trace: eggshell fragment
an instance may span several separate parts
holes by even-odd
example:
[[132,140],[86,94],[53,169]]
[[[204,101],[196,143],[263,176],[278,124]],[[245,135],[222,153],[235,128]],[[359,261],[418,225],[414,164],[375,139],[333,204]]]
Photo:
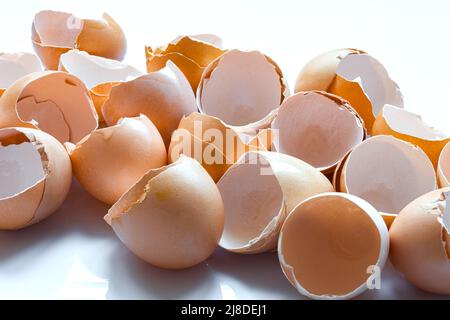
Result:
[[274,147],[276,151],[296,157],[306,162],[325,173],[332,172],[345,155],[357,145],[362,142],[366,135],[363,122],[347,102],[336,96],[320,91],[299,92],[283,102],[272,125],[274,136]]
[[79,142],[70,152],[74,173],[81,185],[92,195],[97,199],[108,204],[112,205],[149,170],[161,167],[167,164],[167,155],[163,140],[156,128],[147,117],[142,115],[136,118],[123,118],[114,126],[96,130]]
[[100,122],[103,122],[103,116],[101,110],[102,106],[109,96],[110,91],[113,86],[123,82],[132,80],[144,74],[135,68],[119,61],[91,55],[86,52],[77,50],[71,50],[66,53],[62,54],[60,58],[59,70],[65,71],[76,76],[83,81],[90,91]]
[[302,70],[298,76],[295,86],[295,92],[314,90],[326,91],[339,96],[348,101],[363,119],[369,133],[371,133],[373,124],[377,115],[385,104],[389,104],[401,107],[403,106],[403,97],[396,83],[390,79],[387,72],[380,62],[368,54],[360,50],[354,49],[340,49],[324,53],[310,61]]
[[78,49],[94,55],[116,60],[122,60],[126,52],[126,38],[121,28],[108,14],[104,13],[101,20],[82,19],[68,13],[46,10],[37,13],[34,18],[32,26],[32,43],[37,54],[46,68],[52,70],[58,70],[59,60],[61,55],[72,49]]
[[355,196],[339,193],[324,193],[312,197],[299,204],[288,216],[281,230],[278,245],[278,253],[281,266],[284,273],[293,286],[302,294],[313,299],[350,299],[367,290],[371,275],[375,269],[381,270],[385,264],[389,251],[389,236],[388,231],[380,215],[375,208],[365,201]]
[[31,73],[41,71],[41,66],[39,60],[35,55],[27,53],[0,53],[0,98],[6,88],[7,88],[11,85],[17,80],[26,75]]
[[240,253],[258,253],[276,249],[279,232],[286,216],[297,204],[309,197],[320,193],[333,191],[332,185],[324,175],[308,164],[296,158],[283,154],[271,152],[258,151],[244,154],[224,175],[217,184],[223,199],[225,210],[225,225],[220,246],[227,250]]
[[430,192],[413,201],[402,210],[391,227],[390,232],[391,248],[390,259],[396,269],[403,273],[407,280],[419,288],[433,293],[450,295],[450,187]]
[[230,50],[209,64],[202,76],[197,92],[197,101],[201,112],[219,118],[230,126],[244,126],[254,123],[263,119],[280,106],[282,102],[289,94],[286,83],[280,70],[274,61],[257,51],[246,52],[237,50]]
[[440,132],[424,123],[420,116],[400,108],[390,105],[385,105],[382,110],[378,115],[374,123],[372,131],[372,135],[391,135],[397,138],[411,143],[420,147],[428,156],[436,169],[439,156],[443,148],[450,139],[444,133]]
[[46,218],[59,208],[65,199],[69,190],[72,176],[70,160],[64,148],[56,139],[41,131],[27,128],[5,128],[0,130],[0,230],[16,230],[34,224]]
[[443,149],[439,158],[438,165],[438,178],[440,187],[449,187],[450,185],[450,141]]
[[105,218],[122,242],[135,254],[142,259],[158,267],[170,269],[180,269],[190,267],[200,263],[209,257],[215,250],[223,229],[224,216],[222,199],[214,182],[198,162],[188,157],[181,157],[177,162],[162,168],[150,171],[124,195],[118,201],[109,211]]
[[16,126],[40,129],[52,135],[62,143],[67,142],[76,143],[93,130],[97,128],[98,123],[97,116],[87,89],[83,83],[77,78],[64,72],[45,71],[30,74],[19,79],[5,91],[0,102],[0,128]]
[[356,147],[350,154],[343,166],[340,181],[340,191],[346,192],[361,197],[370,203],[379,211],[390,214],[397,214],[411,201],[419,196],[436,188],[436,177],[434,169],[426,154],[419,148],[391,136],[380,135],[369,138]]
[[108,126],[114,125],[121,117],[134,117],[143,114],[147,116],[159,130],[167,148],[169,147],[172,132],[176,129],[183,116],[191,113],[197,111],[197,107],[194,95],[188,82],[181,71],[169,60],[166,67],[158,71],[147,74],[130,81],[121,83],[115,86],[111,89],[109,97],[105,102],[102,108],[102,112],[105,120]]

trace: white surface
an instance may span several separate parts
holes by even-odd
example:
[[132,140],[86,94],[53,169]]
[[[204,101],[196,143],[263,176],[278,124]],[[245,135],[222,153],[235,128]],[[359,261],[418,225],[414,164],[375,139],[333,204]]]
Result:
[[[85,16],[96,17],[103,11],[107,11],[121,24],[128,38],[129,49],[126,61],[142,70],[145,66],[144,45],[157,45],[165,43],[180,34],[212,32],[223,36],[225,48],[259,49],[277,61],[287,77],[292,88],[297,73],[310,58],[326,50],[343,47],[355,47],[368,51],[382,62],[399,85],[405,97],[405,108],[423,115],[425,120],[446,132],[450,132],[450,104],[447,94],[450,83],[450,66],[448,33],[450,29],[450,2],[446,1],[378,1],[240,1],[113,1],[97,0],[61,1],[14,0],[4,4],[0,13],[1,38],[0,51],[31,51],[30,28],[34,13],[42,9],[61,9]],[[301,298],[283,276],[275,254],[248,256],[227,253],[219,249],[207,262],[188,270],[175,272],[157,269],[138,260],[122,245],[102,218],[108,207],[96,201],[74,184],[66,202],[51,218],[37,225],[18,232],[0,232],[0,298],[71,298],[114,299],[127,298],[292,299]],[[413,288],[389,266],[382,273],[382,289],[367,292],[359,298],[440,298]]]

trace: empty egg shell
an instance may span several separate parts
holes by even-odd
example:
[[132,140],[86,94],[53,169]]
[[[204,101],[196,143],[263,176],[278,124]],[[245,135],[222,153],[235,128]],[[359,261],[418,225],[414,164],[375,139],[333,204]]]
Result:
[[164,143],[156,128],[147,117],[142,115],[136,118],[123,118],[114,126],[95,130],[83,139],[73,148],[69,148],[74,174],[82,186],[97,199],[108,204],[112,205],[149,170],[161,167],[167,164],[167,156]]
[[168,60],[173,61],[184,74],[188,80],[194,92],[196,92],[201,76],[204,70],[209,63],[218,57],[222,55],[225,51],[221,49],[221,39],[214,35],[203,34],[199,35],[183,36],[178,37],[165,46],[158,47],[154,50],[150,47],[146,47],[147,72],[152,72],[157,71],[165,67]]
[[111,126],[117,122],[121,117],[134,117],[143,114],[147,116],[159,130],[167,148],[169,147],[171,136],[174,130],[176,130],[179,123],[183,116],[191,113],[197,111],[197,107],[194,94],[188,82],[182,72],[171,61],[167,61],[166,67],[160,70],[139,77],[133,80],[121,83],[115,86],[111,89],[109,97],[105,102],[102,108],[102,112],[107,125]]
[[103,116],[101,110],[104,103],[108,98],[112,87],[120,83],[132,80],[144,74],[135,68],[119,61],[91,55],[86,52],[77,50],[71,50],[66,53],[62,54],[60,58],[59,70],[65,71],[76,76],[83,81],[90,91],[100,122],[103,122]]
[[11,85],[17,80],[26,75],[31,73],[41,71],[41,66],[39,60],[35,55],[27,53],[0,53],[0,98],[6,88],[7,88]]
[[380,62],[368,54],[360,50],[354,49],[340,49],[324,53],[313,59],[302,69],[297,78],[295,86],[295,92],[315,90],[326,91],[339,96],[347,100],[363,119],[370,134],[376,117],[385,104],[391,104],[399,107],[403,107],[403,97],[396,83],[390,79],[387,72]]
[[81,19],[69,13],[46,10],[37,13],[34,18],[32,26],[32,43],[37,54],[46,68],[52,70],[58,70],[60,56],[71,49],[78,49],[94,55],[116,60],[122,60],[126,52],[126,38],[121,28],[108,14],[104,13],[101,20]]
[[397,138],[411,143],[420,147],[428,156],[435,167],[437,167],[438,159],[441,152],[446,143],[450,141],[449,137],[424,123],[420,116],[400,108],[390,105],[385,105],[382,110],[378,115],[374,123],[372,131],[372,135],[391,135]]
[[143,176],[141,180],[126,193],[119,200],[109,211],[105,218],[122,242],[136,255],[149,263],[162,268],[179,269],[191,267],[207,259],[215,250],[223,229],[224,216],[222,199],[215,183],[199,163],[193,159],[186,157],[181,157],[177,162],[162,168],[150,171]]
[[375,208],[365,201],[355,196],[339,193],[324,193],[312,197],[299,204],[288,216],[281,230],[278,245],[278,255],[283,272],[291,283],[301,294],[314,299],[349,299],[360,294],[368,288],[368,283],[375,269],[381,270],[385,264],[389,251],[389,236],[388,231],[380,215]]
[[436,188],[436,177],[434,169],[426,154],[419,148],[409,143],[390,136],[381,135],[369,138],[356,147],[350,154],[342,168],[340,180],[340,191],[345,192],[361,197],[370,203],[381,212],[391,214],[397,214],[410,202],[419,196]]
[[34,128],[42,130],[53,136],[62,143],[69,142],[76,143],[98,126],[97,115],[88,91],[84,84],[77,78],[64,72],[48,71],[31,73],[19,79],[5,91],[0,102],[0,128],[17,126]]
[[220,246],[227,250],[239,253],[258,253],[272,250],[276,248],[279,232],[286,216],[297,204],[309,197],[321,193],[333,191],[332,185],[322,173],[306,163],[296,158],[280,153],[258,151],[244,154],[223,176],[217,184],[223,199],[225,211],[225,224]]
[[438,294],[450,295],[450,187],[433,191],[422,196],[408,204],[400,213],[392,225],[389,232],[391,243],[390,259],[396,269],[403,273],[408,281],[421,289]]
[[169,163],[175,162],[179,158],[181,154],[194,158],[204,167],[216,183],[227,169],[239,159],[246,151],[269,150],[271,143],[271,135],[266,131],[261,131],[255,136],[250,137],[241,135],[233,129],[233,127],[228,126],[218,118],[195,112],[186,117],[183,117],[179,124],[178,129],[174,131],[168,152]]
[[263,54],[257,51],[246,52],[237,50],[230,50],[209,64],[202,75],[197,92],[197,101],[201,112],[219,118],[230,126],[248,126],[265,118],[280,106],[283,101],[289,94],[287,86],[280,69],[275,62]]
[[276,151],[296,157],[306,162],[325,173],[332,172],[350,150],[363,141],[366,135],[362,121],[350,105],[339,97],[320,91],[299,92],[286,99],[282,104],[275,119],[272,124],[274,139],[274,147]]
[[16,230],[34,224],[46,218],[60,207],[67,195],[70,187],[72,175],[70,159],[63,146],[54,138],[42,131],[28,128],[5,128],[0,130],[0,230]]
[[443,149],[439,158],[438,165],[438,178],[440,187],[449,187],[450,185],[450,141]]

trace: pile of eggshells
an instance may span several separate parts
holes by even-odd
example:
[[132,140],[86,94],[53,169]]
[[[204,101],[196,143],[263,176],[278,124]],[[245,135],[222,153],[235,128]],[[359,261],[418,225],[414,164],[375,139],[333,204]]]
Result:
[[402,94],[381,63],[369,54],[358,49],[340,49],[321,54],[306,64],[299,74],[292,95],[277,63],[259,51],[224,50],[218,36],[206,34],[180,37],[161,47],[145,49],[148,74],[122,62],[126,51],[126,39],[120,26],[106,13],[99,21],[76,18],[69,13],[43,11],[36,14],[32,26],[32,42],[38,57],[27,53],[0,54],[0,230],[15,230],[30,226],[48,217],[63,203],[69,191],[73,175],[88,193],[111,207],[104,218],[124,245],[141,259],[161,268],[182,269],[201,263],[213,253],[218,245],[237,254],[256,254],[277,250],[281,267],[288,280],[300,293],[314,299],[344,299],[354,297],[367,289],[372,270],[382,269],[388,257],[407,280],[421,289],[438,294],[450,294],[450,138],[430,127],[419,116],[404,109]]

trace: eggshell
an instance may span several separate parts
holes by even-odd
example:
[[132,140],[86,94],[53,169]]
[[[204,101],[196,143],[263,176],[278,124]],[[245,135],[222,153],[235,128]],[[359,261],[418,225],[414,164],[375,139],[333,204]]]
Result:
[[296,157],[306,162],[325,173],[333,172],[337,165],[349,151],[362,142],[366,135],[363,122],[349,104],[340,98],[322,91],[309,91],[307,92],[300,92],[286,99],[282,104],[275,119],[272,124],[274,135],[274,147],[276,151]]
[[17,80],[26,75],[34,72],[41,71],[41,66],[39,60],[35,55],[27,53],[0,53],[0,98],[6,88],[7,88],[11,85]]
[[140,181],[125,194],[118,201],[109,211],[105,218],[122,242],[135,254],[142,259],[158,267],[170,269],[178,269],[187,268],[200,263],[209,257],[215,250],[223,229],[224,216],[222,199],[214,182],[198,162],[188,157],[181,157],[177,162],[162,168],[150,171],[143,176]]
[[94,55],[116,60],[122,60],[126,52],[126,38],[121,28],[108,14],[104,13],[101,20],[82,19],[68,13],[46,10],[37,13],[34,18],[32,25],[32,43],[37,54],[46,68],[52,70],[58,70],[59,60],[61,55],[72,49],[78,49]]
[[158,71],[147,74],[130,81],[118,84],[111,89],[109,98],[107,99],[102,108],[102,112],[105,120],[108,126],[115,124],[121,117],[133,117],[142,114],[147,116],[159,130],[167,148],[169,147],[171,136],[184,115],[188,115],[197,110],[195,97],[188,82],[181,71],[169,60],[166,67]]
[[34,224],[46,218],[59,208],[67,196],[71,182],[71,165],[70,160],[63,146],[53,137],[39,130],[18,127],[0,129],[0,178],[0,230],[16,230]]
[[390,79],[387,72],[380,62],[368,54],[360,50],[354,49],[338,49],[323,54],[310,61],[302,70],[298,76],[295,86],[295,92],[314,90],[326,91],[341,97],[349,102],[352,107],[357,111],[364,121],[369,133],[371,133],[373,124],[377,115],[385,104],[391,104],[399,107],[403,107],[403,97],[396,83]]
[[84,84],[77,78],[64,72],[44,71],[30,74],[19,79],[5,91],[0,102],[0,128],[16,126],[40,129],[52,135],[62,143],[67,142],[76,143],[93,130],[97,128],[98,122],[96,113],[88,91]]
[[313,299],[350,299],[367,290],[373,268],[378,267],[380,271],[385,264],[389,251],[389,234],[382,218],[375,208],[365,201],[357,197],[341,193],[324,193],[312,197],[299,204],[288,216],[281,230],[278,245],[278,253],[281,266],[284,273],[293,286],[302,294]]
[[280,106],[282,102],[289,94],[286,83],[280,70],[274,61],[256,50],[247,52],[236,50],[230,50],[209,64],[203,73],[197,91],[197,101],[201,112],[219,118],[230,126],[245,126],[259,121],[263,119]]
[[96,130],[79,142],[70,152],[74,173],[81,185],[92,195],[97,199],[108,204],[112,205],[149,170],[161,167],[167,164],[167,155],[163,140],[156,128],[147,117],[142,115],[136,118],[123,118],[114,126]]
[[419,288],[437,294],[450,294],[450,212],[450,187],[430,192],[413,201],[402,210],[394,222],[389,232],[391,243],[390,259],[396,269],[403,273],[407,280]]
[[391,136],[380,135],[369,138],[356,147],[349,155],[342,169],[340,181],[340,190],[360,197],[372,204],[375,208],[381,212],[389,214],[398,214],[402,208],[414,199],[425,193],[436,189],[436,177],[434,169],[430,161],[426,155],[420,148]]
[[259,151],[244,154],[223,176],[217,184],[223,198],[225,210],[225,225],[220,246],[227,250],[239,253],[258,253],[276,249],[279,232],[286,216],[297,204],[309,197],[320,193],[333,191],[332,185],[324,175],[308,164],[296,158],[279,153]]
[[71,50],[65,53],[60,56],[59,70],[67,72],[76,76],[83,81],[90,91],[100,122],[103,122],[103,116],[101,110],[104,103],[109,97],[109,93],[112,87],[120,83],[132,80],[144,74],[135,68],[119,61],[91,55],[86,52],[77,50]]
[[449,187],[450,185],[450,142],[446,144],[446,145],[443,149],[439,158],[438,165],[438,178],[440,187]]
[[424,123],[420,116],[400,108],[390,105],[385,105],[382,110],[378,115],[374,123],[372,131],[372,135],[391,135],[397,138],[411,143],[420,147],[428,156],[432,162],[435,168],[437,168],[438,158],[444,146],[450,141],[449,137]]
[[152,72],[157,71],[165,67],[168,60],[173,61],[184,74],[188,80],[194,92],[196,92],[201,76],[204,70],[209,63],[218,57],[222,55],[225,51],[221,49],[222,41],[219,37],[209,34],[198,34],[200,35],[182,36],[178,37],[165,46],[158,47],[154,50],[150,47],[146,47],[147,72]]

